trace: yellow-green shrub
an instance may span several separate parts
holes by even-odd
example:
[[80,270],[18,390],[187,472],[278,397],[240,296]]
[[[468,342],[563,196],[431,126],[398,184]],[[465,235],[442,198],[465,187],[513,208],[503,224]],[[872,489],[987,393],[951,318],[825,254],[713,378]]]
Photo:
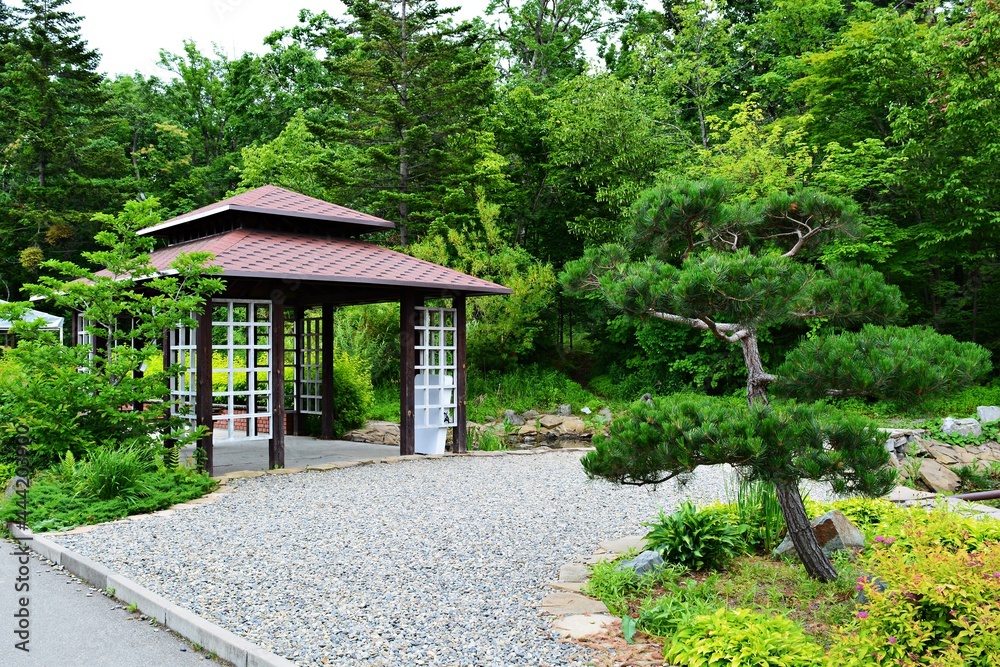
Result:
[[869,580],[859,581],[858,588],[863,590],[868,601],[850,624],[839,629],[828,659],[830,667],[947,665],[951,667],[987,667],[1000,663],[1000,541],[1000,523],[967,518],[944,510],[928,512],[918,509],[907,512],[908,518],[892,533],[898,537],[876,537],[874,543],[862,555],[858,565],[865,571],[876,573],[879,585]]
[[782,616],[771,617],[746,609],[731,609],[723,607],[711,614],[691,617],[680,624],[664,651],[664,660],[681,667],[700,667],[710,665],[724,665],[728,667],[803,667],[822,665],[822,650],[796,623]]

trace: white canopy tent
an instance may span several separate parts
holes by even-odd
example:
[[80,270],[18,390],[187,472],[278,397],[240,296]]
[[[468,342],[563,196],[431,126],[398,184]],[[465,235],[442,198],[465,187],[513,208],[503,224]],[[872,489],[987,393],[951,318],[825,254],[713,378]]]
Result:
[[[41,330],[57,332],[59,336],[60,343],[63,343],[64,318],[55,316],[50,314],[35,310],[29,310],[22,318],[23,321],[34,321],[40,319],[46,323]],[[5,343],[9,344],[9,337],[12,326],[12,322],[8,320],[0,319],[0,336]],[[0,304],[6,304],[6,301],[0,300]]]

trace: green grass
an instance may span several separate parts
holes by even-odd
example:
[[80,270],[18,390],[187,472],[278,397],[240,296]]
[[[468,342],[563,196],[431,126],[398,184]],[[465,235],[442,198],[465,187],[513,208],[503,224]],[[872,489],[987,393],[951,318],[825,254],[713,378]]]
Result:
[[509,409],[519,412],[534,410],[541,412],[553,412],[562,404],[570,404],[574,412],[587,405],[595,414],[600,407],[609,405],[609,401],[598,397],[559,371],[534,364],[503,373],[492,371],[482,374],[470,368],[468,378],[468,415],[470,420],[481,423],[501,419],[505,410]]
[[[69,483],[52,474],[43,473],[32,483],[28,495],[28,527],[34,532],[66,530],[79,525],[99,523],[123,518],[129,515],[152,512],[205,495],[216,487],[217,483],[206,476],[184,468],[169,471],[147,473],[142,477],[143,496],[131,499],[118,497],[107,500],[102,500],[93,495],[79,491],[75,484]],[[0,510],[0,519],[4,523],[20,520],[19,508],[15,504],[16,496],[6,502]]]
[[376,386],[374,389],[374,399],[372,407],[369,413],[368,419],[378,421],[387,421],[397,423],[400,421],[400,405],[399,384]]

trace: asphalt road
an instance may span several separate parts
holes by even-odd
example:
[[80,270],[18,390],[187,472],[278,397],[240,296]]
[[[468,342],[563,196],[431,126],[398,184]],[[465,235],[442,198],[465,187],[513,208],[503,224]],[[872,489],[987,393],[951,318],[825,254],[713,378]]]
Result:
[[[19,547],[9,539],[0,542],[0,667],[202,667],[229,664],[212,660],[181,638],[164,628],[159,628],[122,608],[120,602],[108,598],[74,576],[48,565],[33,554],[27,560],[28,575],[25,580]],[[16,635],[23,617],[22,598],[27,600],[27,653],[15,647],[23,638]],[[26,584],[29,589],[19,591],[15,588]]]

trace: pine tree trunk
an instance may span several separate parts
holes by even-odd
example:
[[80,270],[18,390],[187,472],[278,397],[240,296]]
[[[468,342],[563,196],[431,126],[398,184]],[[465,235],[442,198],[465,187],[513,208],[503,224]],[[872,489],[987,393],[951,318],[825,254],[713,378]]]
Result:
[[790,538],[808,574],[815,579],[826,582],[834,581],[837,577],[837,573],[829,559],[825,556],[811,527],[796,480],[782,480],[775,483],[777,497],[783,513]]
[[756,403],[768,404],[767,385],[773,378],[764,371],[758,348],[758,344],[755,332],[752,332],[740,340],[747,371],[747,396],[748,404],[752,406]]

